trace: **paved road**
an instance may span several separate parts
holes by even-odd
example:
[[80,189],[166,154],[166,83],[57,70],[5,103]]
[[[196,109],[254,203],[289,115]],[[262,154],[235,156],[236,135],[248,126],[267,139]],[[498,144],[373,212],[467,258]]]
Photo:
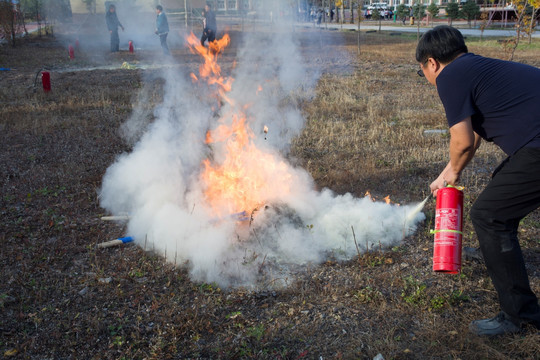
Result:
[[[382,22],[381,31],[400,32],[404,32],[417,33],[417,26],[413,25],[413,26],[408,25],[402,26],[395,23],[386,23]],[[514,37],[516,33],[515,29],[486,29],[482,35],[486,37]],[[342,24],[329,23],[319,25],[323,29],[356,30],[359,26],[356,24]],[[471,29],[466,27],[466,25],[461,26],[457,25],[458,28],[464,36],[475,36],[480,37],[482,32],[478,29]],[[377,22],[365,21],[361,23],[361,30],[379,30]],[[297,23],[296,26],[301,27],[309,27],[316,28],[318,25],[311,23]],[[540,38],[540,29],[537,29],[533,34],[533,38]],[[428,31],[432,27],[420,27],[420,34]]]

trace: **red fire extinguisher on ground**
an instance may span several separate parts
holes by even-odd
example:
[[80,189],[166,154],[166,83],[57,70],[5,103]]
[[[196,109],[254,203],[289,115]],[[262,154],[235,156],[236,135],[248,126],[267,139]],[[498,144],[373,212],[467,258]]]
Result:
[[449,185],[445,188],[437,190],[436,203],[435,228],[432,232],[434,236],[433,271],[454,274],[460,273],[461,267],[462,238],[463,222],[463,188]]
[[128,44],[129,44],[129,53],[133,53],[134,51],[133,42],[130,40]]
[[50,74],[49,72],[45,71],[43,71],[42,74],[42,83],[44,92],[48,92],[51,91]]
[[69,45],[68,50],[70,59],[74,59],[75,55],[74,57],[74,49],[72,45]]

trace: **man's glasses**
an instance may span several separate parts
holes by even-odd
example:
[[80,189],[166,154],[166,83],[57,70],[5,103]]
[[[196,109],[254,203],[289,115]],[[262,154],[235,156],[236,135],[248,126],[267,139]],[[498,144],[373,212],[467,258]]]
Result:
[[417,71],[418,76],[423,77],[425,77],[425,75],[422,68],[426,65],[425,64],[430,60],[428,58],[422,65],[420,70]]

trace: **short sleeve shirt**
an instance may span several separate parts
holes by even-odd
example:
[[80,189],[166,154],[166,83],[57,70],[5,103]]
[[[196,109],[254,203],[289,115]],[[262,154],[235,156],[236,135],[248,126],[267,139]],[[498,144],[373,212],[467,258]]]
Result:
[[495,142],[506,154],[511,155],[523,147],[540,147],[540,69],[529,65],[478,56],[469,52],[459,57],[447,65],[437,77],[436,82],[438,92],[445,109],[447,120],[450,127],[471,116],[473,130],[485,140]]

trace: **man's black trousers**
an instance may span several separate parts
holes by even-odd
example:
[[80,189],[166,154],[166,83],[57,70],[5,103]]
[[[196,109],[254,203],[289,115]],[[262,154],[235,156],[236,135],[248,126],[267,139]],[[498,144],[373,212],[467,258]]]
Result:
[[516,323],[531,323],[540,329],[540,308],[537,298],[531,289],[521,249],[518,240],[518,227],[521,219],[531,212],[540,207],[540,148],[523,148],[508,158],[496,169],[490,182],[478,198],[472,207],[470,215],[479,240],[480,246],[488,272],[497,291],[502,311],[509,315]]
[[163,34],[159,35],[161,47],[164,55],[169,55],[170,53],[167,43],[167,37],[168,33]]

